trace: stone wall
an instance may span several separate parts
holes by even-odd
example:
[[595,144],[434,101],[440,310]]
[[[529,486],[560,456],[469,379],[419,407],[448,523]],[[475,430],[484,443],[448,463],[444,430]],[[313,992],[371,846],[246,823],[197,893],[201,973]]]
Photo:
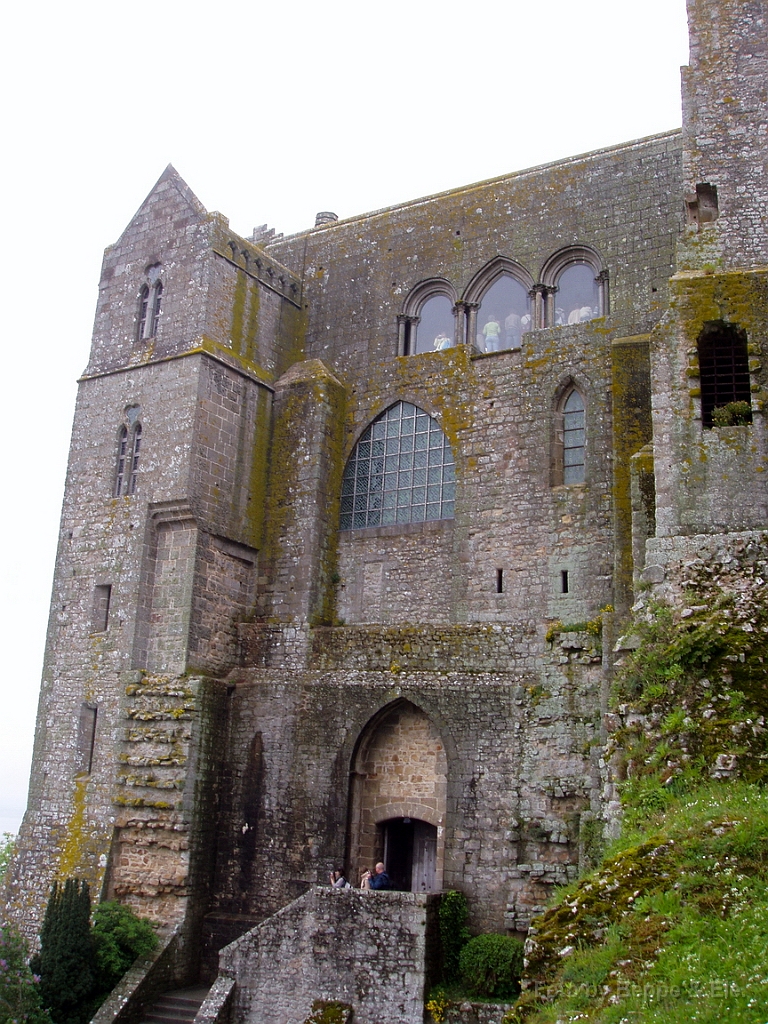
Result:
[[233,1017],[245,1024],[301,1024],[310,1016],[314,1000],[338,1001],[353,1007],[355,1024],[422,1024],[424,1017],[424,997],[435,971],[435,943],[437,897],[407,893],[371,893],[358,890],[314,889],[224,949],[221,954],[221,973],[238,981],[233,998]]
[[[684,188],[690,216],[684,244],[681,249],[680,269],[702,269],[707,265],[731,269],[768,264],[768,235],[765,212],[768,207],[768,105],[765,100],[768,77],[768,8],[764,0],[687,0],[690,46],[690,66],[683,68]],[[716,188],[716,203],[701,190],[704,185]]]
[[[435,762],[432,798],[439,812],[445,772],[444,821],[423,810],[423,819],[439,826],[442,872],[436,886],[461,889],[469,895],[474,928],[492,930],[523,929],[554,883],[564,883],[578,871],[580,817],[599,811],[599,782],[595,756],[599,742],[603,672],[598,637],[583,633],[566,633],[549,648],[543,638],[519,638],[511,628],[477,626],[460,629],[381,630],[343,627],[314,631],[312,647],[327,669],[247,669],[233,675],[226,783],[223,791],[213,912],[263,917],[341,864],[355,878],[375,850],[359,851],[352,781],[374,795],[379,770],[366,767],[365,745],[388,713],[410,708],[444,750],[444,769]],[[403,738],[396,752],[394,731],[386,739],[391,755],[401,757],[404,769],[416,749]]]

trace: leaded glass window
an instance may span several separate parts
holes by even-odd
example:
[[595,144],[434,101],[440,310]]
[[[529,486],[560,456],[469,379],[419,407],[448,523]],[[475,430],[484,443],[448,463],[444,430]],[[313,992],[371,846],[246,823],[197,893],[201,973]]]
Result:
[[437,422],[421,409],[410,403],[398,403],[390,408],[373,422],[361,436],[347,463],[342,484],[340,526],[342,530],[454,518],[455,468],[450,443]]
[[579,392],[574,389],[569,394],[563,406],[563,484],[583,483],[585,476],[585,409],[583,399]]

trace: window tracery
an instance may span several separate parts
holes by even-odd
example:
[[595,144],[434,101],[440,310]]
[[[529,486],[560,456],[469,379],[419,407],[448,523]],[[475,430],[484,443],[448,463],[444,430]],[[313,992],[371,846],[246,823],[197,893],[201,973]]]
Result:
[[147,281],[141,288],[139,294],[139,303],[137,317],[137,340],[142,341],[156,336],[160,320],[163,290],[163,284],[160,278],[161,268],[157,263],[146,270]]

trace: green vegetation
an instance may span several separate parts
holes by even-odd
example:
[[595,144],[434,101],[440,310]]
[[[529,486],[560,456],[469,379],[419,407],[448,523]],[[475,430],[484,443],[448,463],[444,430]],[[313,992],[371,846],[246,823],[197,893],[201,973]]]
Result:
[[140,919],[128,908],[114,902],[105,902],[96,908],[92,927],[90,896],[87,882],[69,878],[63,885],[54,883],[46,910],[40,937],[40,953],[33,957],[30,967],[40,976],[40,997],[55,1024],[85,1024],[137,957],[148,955],[156,946],[157,940],[149,922]]
[[97,966],[97,983],[99,991],[106,994],[113,988],[136,959],[149,955],[157,946],[157,938],[148,921],[139,918],[127,907],[115,901],[106,901],[97,906],[94,913],[92,934]]
[[84,1024],[90,1018],[96,977],[96,964],[90,932],[90,897],[87,883],[69,878],[62,887],[54,883],[47,906],[40,935],[41,948],[39,955],[32,959],[32,968],[41,978],[41,998],[55,1024]]
[[628,830],[600,867],[560,894],[557,903],[539,919],[528,947],[525,977],[529,984],[506,1023],[547,1024],[589,1021],[598,1024],[618,1024],[641,1021],[645,1024],[763,1024],[768,1017],[768,972],[765,967],[765,950],[768,946],[768,795],[762,786],[738,782],[700,784],[693,793],[672,799],[664,810]]
[[463,893],[452,890],[445,893],[441,899],[439,911],[440,932],[443,960],[443,976],[446,981],[454,980],[458,976],[459,970],[459,960],[462,949],[471,937],[467,927],[468,906],[466,898]]
[[768,592],[763,553],[747,550],[732,564],[697,563],[687,567],[685,602],[677,608],[641,599],[617,670],[612,701],[613,729],[606,754],[622,782],[623,832],[595,868],[558,895],[550,909],[535,921],[527,947],[522,995],[503,1023],[684,1024],[764,1024],[768,1018],[768,973],[764,964],[768,942],[768,792],[764,785],[768,768],[768,686]]
[[520,978],[523,966],[523,944],[520,939],[502,934],[482,934],[471,939],[463,948],[460,955],[460,972],[462,981],[472,995],[481,997],[505,999],[517,995],[520,990]]
[[0,838],[0,882],[3,881],[11,859],[15,851],[16,838],[13,834],[6,832]]
[[12,926],[2,926],[0,930],[0,1024],[51,1024],[50,1017],[42,1008],[40,992],[40,978],[33,975],[28,964],[28,951],[24,941]]
[[734,401],[721,406],[717,407],[712,410],[712,421],[714,426],[719,427],[735,425],[744,425],[752,422],[752,415],[751,404],[746,401]]
[[337,1001],[315,1000],[312,1005],[312,1012],[304,1024],[348,1024],[352,1020],[353,1012],[351,1005]]

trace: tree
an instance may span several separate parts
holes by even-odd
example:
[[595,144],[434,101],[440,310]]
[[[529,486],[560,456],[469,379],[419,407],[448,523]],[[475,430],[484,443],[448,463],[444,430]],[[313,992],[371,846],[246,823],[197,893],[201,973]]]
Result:
[[44,1006],[48,1009],[55,1024],[84,1024],[89,1019],[96,987],[96,964],[90,924],[90,897],[87,882],[69,878],[62,886],[54,882],[46,910],[40,936],[41,947],[39,955],[32,960],[41,977],[41,994]]
[[40,978],[32,974],[27,962],[28,952],[25,942],[11,925],[0,926],[0,1024],[51,1024],[50,1018],[42,1007],[40,989]]
[[5,832],[0,839],[0,883],[4,878],[11,859],[15,853],[16,839],[15,835]]

